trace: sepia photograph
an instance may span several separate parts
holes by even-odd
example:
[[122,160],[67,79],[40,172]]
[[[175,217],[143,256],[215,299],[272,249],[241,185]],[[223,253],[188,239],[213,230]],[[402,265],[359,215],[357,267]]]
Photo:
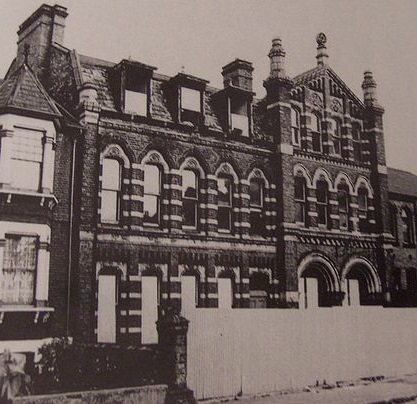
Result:
[[417,1],[407,0],[0,0],[0,404],[79,404],[84,403],[201,404],[290,404],[417,403],[417,131],[414,119],[417,102]]

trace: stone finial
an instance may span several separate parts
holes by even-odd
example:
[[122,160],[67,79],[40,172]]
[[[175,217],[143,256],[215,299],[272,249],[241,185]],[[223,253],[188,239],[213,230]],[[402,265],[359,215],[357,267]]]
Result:
[[317,55],[316,57],[318,66],[323,66],[328,64],[328,57],[326,44],[327,40],[326,36],[324,33],[320,33],[316,36],[317,48]]
[[282,45],[282,41],[278,36],[272,40],[272,46],[270,51],[268,55],[270,59],[270,78],[287,78],[285,70],[285,57],[286,53]]
[[364,74],[364,80],[362,84],[363,93],[364,97],[364,101],[365,105],[370,106],[374,106],[378,104],[377,99],[377,93],[376,89],[377,85],[375,79],[374,81],[373,75],[371,71],[365,71]]

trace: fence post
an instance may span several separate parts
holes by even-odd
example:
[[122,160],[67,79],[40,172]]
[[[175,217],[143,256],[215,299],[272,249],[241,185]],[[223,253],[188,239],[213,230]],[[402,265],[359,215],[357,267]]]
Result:
[[189,321],[174,311],[174,309],[169,309],[157,322],[157,327],[159,339],[159,347],[161,355],[161,361],[160,365],[162,381],[168,385],[168,389],[166,399],[166,404],[192,404],[196,401],[194,397],[193,391],[187,388],[187,334]]

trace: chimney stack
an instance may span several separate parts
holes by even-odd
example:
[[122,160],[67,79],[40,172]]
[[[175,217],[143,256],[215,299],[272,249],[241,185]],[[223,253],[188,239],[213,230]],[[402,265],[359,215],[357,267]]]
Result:
[[324,33],[320,33],[316,36],[317,48],[317,55],[316,57],[318,66],[324,66],[328,64],[328,57],[326,44],[327,40],[326,36]]
[[68,14],[65,7],[58,5],[51,6],[43,4],[29,17],[21,24],[18,31],[17,54],[17,66],[20,66],[25,60],[38,76],[42,74],[46,66],[46,61],[49,48],[53,42],[62,46],[64,41],[65,20]]
[[247,91],[252,92],[252,74],[253,70],[252,63],[239,59],[235,59],[234,61],[228,64],[222,68],[222,71],[224,87],[234,86]]
[[366,106],[374,106],[378,105],[377,97],[377,93],[376,89],[377,85],[375,80],[373,79],[373,75],[371,71],[365,71],[364,74],[364,80],[362,84],[363,93],[364,97],[364,102]]
[[270,78],[287,78],[285,67],[285,56],[286,54],[282,45],[282,42],[280,38],[277,37],[272,40],[272,47],[268,55],[270,59]]

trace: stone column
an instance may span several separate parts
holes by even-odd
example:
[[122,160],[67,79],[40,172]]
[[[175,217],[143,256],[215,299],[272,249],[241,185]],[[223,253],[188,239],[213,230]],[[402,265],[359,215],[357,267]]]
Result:
[[189,321],[175,312],[172,308],[164,316],[157,321],[157,327],[159,338],[160,360],[162,381],[168,385],[167,397],[165,403],[168,404],[190,404],[195,402],[193,391],[187,388],[187,334]]

